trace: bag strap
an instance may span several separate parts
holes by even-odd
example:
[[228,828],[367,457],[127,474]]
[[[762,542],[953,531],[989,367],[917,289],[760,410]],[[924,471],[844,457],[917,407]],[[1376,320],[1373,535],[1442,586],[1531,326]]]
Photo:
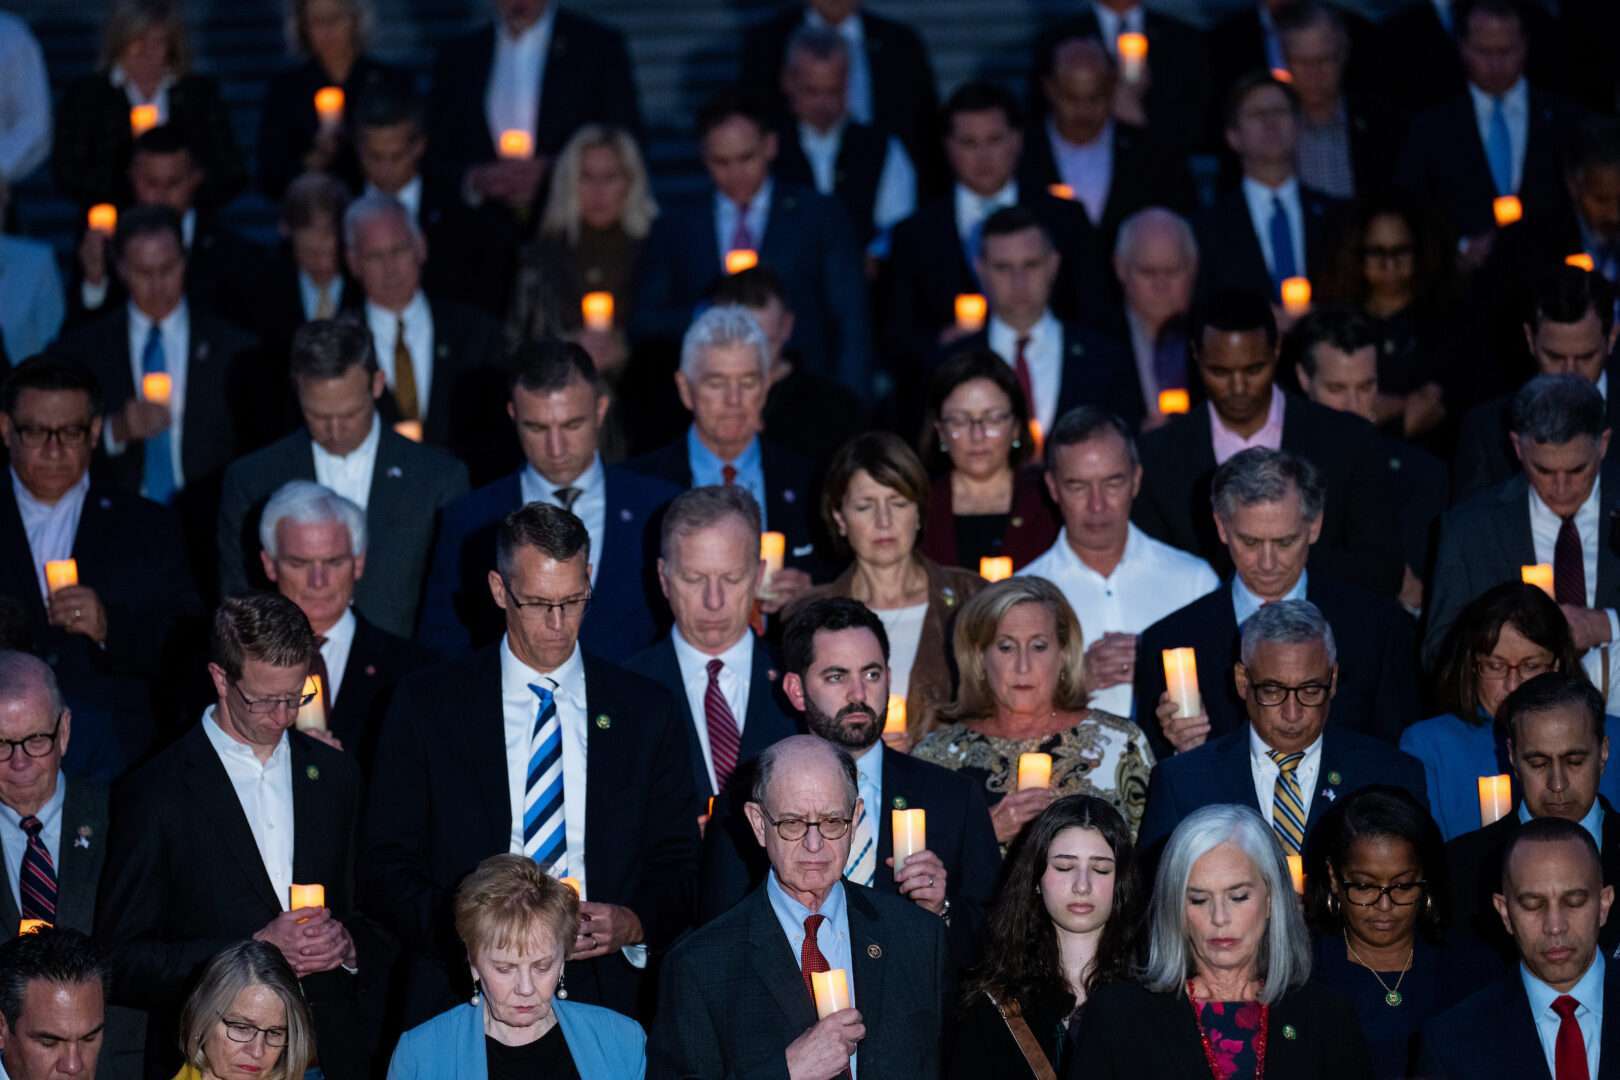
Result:
[[985,995],[995,1007],[1002,1018],[1036,1080],[1058,1080],[1055,1071],[1027,1022],[1023,1019],[1018,1002],[1014,998],[1003,1002],[990,990],[984,990]]

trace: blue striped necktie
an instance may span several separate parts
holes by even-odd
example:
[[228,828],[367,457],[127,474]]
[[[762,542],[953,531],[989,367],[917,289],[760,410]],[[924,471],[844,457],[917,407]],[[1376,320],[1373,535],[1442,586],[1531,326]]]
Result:
[[852,827],[853,836],[844,876],[855,884],[870,887],[875,877],[876,859],[876,835],[871,816],[863,799],[861,809]]
[[524,854],[533,859],[555,877],[567,876],[566,839],[561,728],[553,691],[538,684],[528,684],[539,703],[530,743],[529,766],[526,779],[524,805]]
[[21,900],[21,917],[41,919],[55,924],[58,887],[56,873],[49,853],[42,840],[43,823],[35,816],[31,815],[21,819],[19,824],[28,839],[20,870],[19,892]]
[[[143,451],[143,493],[148,499],[167,504],[172,498],[177,487],[172,462],[172,428],[167,428],[145,440]],[[142,354],[142,375],[167,371],[161,331],[158,322],[151,325]]]

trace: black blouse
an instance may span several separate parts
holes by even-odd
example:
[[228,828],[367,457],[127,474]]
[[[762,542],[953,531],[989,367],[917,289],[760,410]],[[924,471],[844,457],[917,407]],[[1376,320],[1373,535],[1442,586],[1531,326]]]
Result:
[[521,1046],[507,1046],[490,1037],[485,1039],[488,1077],[492,1080],[534,1080],[542,1077],[546,1080],[579,1080],[580,1076],[567,1045],[560,1023],[535,1042]]
[[[985,994],[979,993],[961,1010],[947,1037],[953,1043],[946,1057],[945,1080],[1030,1080],[1033,1074],[1000,1013]],[[1055,1071],[1062,1073],[1062,1051],[1066,1045],[1067,1022],[1075,1007],[1075,998],[1068,994],[1047,994],[1028,995],[1028,1001],[1020,1000],[1023,1016]]]

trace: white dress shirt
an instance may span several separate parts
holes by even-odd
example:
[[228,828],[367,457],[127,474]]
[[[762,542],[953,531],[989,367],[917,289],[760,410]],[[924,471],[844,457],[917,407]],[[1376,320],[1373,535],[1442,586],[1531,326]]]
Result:
[[[1271,823],[1275,785],[1280,774],[1280,767],[1267,755],[1270,748],[1250,727],[1250,765],[1257,801],[1262,817]],[[1297,767],[1295,774],[1301,793],[1301,801],[1308,818],[1321,764],[1322,748],[1321,735],[1304,751],[1305,755]]]
[[849,62],[846,89],[846,106],[851,115],[861,123],[871,124],[873,115],[873,96],[869,59],[864,44],[864,28],[861,15],[856,11],[835,26],[831,25],[812,8],[807,7],[805,21],[807,26],[834,29],[846,41]]
[[1072,188],[1076,198],[1085,208],[1090,221],[1096,225],[1102,218],[1111,188],[1114,144],[1114,125],[1110,118],[1096,138],[1085,144],[1073,144],[1062,138],[1052,120],[1047,122],[1045,132],[1062,181]]
[[[22,910],[20,887],[22,864],[28,843],[28,837],[21,827],[21,815],[10,806],[0,803],[0,841],[12,898],[18,912]],[[58,768],[53,794],[34,815],[41,823],[40,839],[46,848],[59,882],[61,870],[61,842],[62,820],[67,778]],[[20,748],[13,748],[14,755],[24,753]]]
[[953,185],[954,213],[959,236],[964,243],[971,237],[987,218],[997,210],[1017,205],[1019,198],[1019,188],[1016,180],[1011,180],[1004,187],[987,196],[981,196],[971,191],[959,182]]
[[[171,463],[177,491],[184,487],[183,452],[184,415],[186,410],[186,391],[189,354],[189,313],[186,301],[182,299],[179,305],[160,323],[160,335],[164,352],[165,370],[171,377],[171,395],[168,407],[171,416],[170,435]],[[139,397],[143,376],[143,356],[152,321],[131,302],[128,306],[128,335],[129,357],[133,382]],[[119,442],[112,435],[112,423],[103,426],[105,448],[109,456],[119,456],[125,451],[127,444]]]
[[[1606,963],[1601,949],[1594,950],[1593,961],[1583,976],[1568,992],[1580,1005],[1573,1016],[1581,1031],[1587,1057],[1589,1077],[1599,1077]],[[1538,979],[1521,961],[1519,972],[1549,1071],[1548,1076],[1557,1076],[1556,1057],[1556,1039],[1563,1019],[1552,1009],[1552,1003],[1564,994]]]
[[[581,492],[574,502],[571,512],[581,520],[587,530],[589,539],[590,579],[594,587],[602,559],[606,512],[606,487],[604,466],[598,453],[586,471],[565,486],[578,487]],[[538,502],[563,508],[563,502],[555,495],[564,485],[553,484],[529,465],[520,472],[520,492],[524,504]]]
[[999,356],[1016,372],[1017,340],[1026,336],[1025,360],[1030,372],[1031,388],[1034,401],[1029,403],[1031,416],[1040,423],[1042,432],[1050,433],[1057,418],[1057,409],[1063,375],[1063,328],[1048,309],[1026,333],[1021,334],[993,314],[987,328],[987,341],[990,349]]
[[672,631],[672,640],[694,726],[712,790],[718,791],[709,738],[705,701],[708,685],[707,665],[711,659],[720,659],[723,665],[718,681],[721,692],[730,708],[740,736],[745,727],[751,680],[754,643],[753,632],[746,632],[731,646],[717,657],[701,652],[689,643],[677,625]]
[[1291,177],[1275,190],[1247,176],[1242,181],[1242,190],[1248,207],[1251,220],[1268,272],[1275,275],[1275,261],[1271,241],[1270,224],[1273,213],[1273,198],[1280,198],[1289,222],[1297,272],[1302,275],[1306,272],[1305,228],[1299,186],[1296,178]]
[[[748,203],[746,221],[755,252],[763,250],[774,186],[774,181],[768,178]],[[726,254],[731,250],[731,243],[742,208],[718,191],[714,193],[715,222],[717,245],[723,268]]]
[[421,224],[421,209],[423,182],[419,174],[411,178],[399,191],[390,194],[382,191],[373,184],[367,183],[364,194],[368,196],[382,196],[392,198],[401,204],[406,210],[411,220]]
[[[317,318],[320,305],[321,287],[301,269],[296,273],[301,307],[306,321],[312,321]],[[332,311],[334,315],[341,310],[344,291],[343,275],[339,274],[333,277],[326,287],[330,291]]]
[[381,423],[373,409],[370,428],[366,437],[358,447],[346,455],[340,456],[330,453],[317,441],[311,439],[311,445],[316,482],[354,503],[364,511],[367,507],[380,438]]
[[0,13],[0,69],[8,74],[0,88],[0,177],[14,184],[31,173],[49,157],[52,139],[52,107],[47,73],[41,48],[23,19],[9,13]]
[[[1204,560],[1147,536],[1135,526],[1130,524],[1122,557],[1107,578],[1085,564],[1072,547],[1065,527],[1052,547],[1019,571],[1020,576],[1042,577],[1058,587],[1078,616],[1088,643],[1107,633],[1136,634],[1216,588],[1220,579]],[[1093,693],[1091,706],[1124,717],[1132,716],[1133,686],[1129,681]]]
[[929,605],[925,603],[897,609],[873,610],[883,624],[890,646],[890,686],[903,695],[907,691]]
[[[1574,515],[1574,524],[1580,535],[1586,591],[1584,601],[1587,608],[1594,605],[1598,577],[1599,547],[1602,532],[1600,479],[1594,486],[1588,498]],[[1531,535],[1537,564],[1555,565],[1556,540],[1562,523],[1560,518],[1550,510],[1531,486],[1529,493],[1529,512]],[[1615,665],[1620,663],[1620,614],[1614,609],[1605,609],[1610,629],[1611,676],[1620,672]],[[1583,666],[1594,685],[1603,686],[1603,646],[1589,649],[1583,658]],[[1609,681],[1611,703],[1620,698],[1620,684],[1612,676]]]
[[203,731],[223,765],[251,831],[273,890],[283,910],[288,910],[290,899],[289,888],[292,883],[295,834],[293,795],[289,740],[285,732],[267,762],[261,763],[253,748],[226,733],[214,717],[217,706],[209,706],[203,717]]
[[[1522,76],[1501,98],[1512,150],[1512,191],[1518,191],[1522,184],[1529,128],[1528,84]],[[1467,87],[1473,105],[1481,148],[1489,148],[1489,130],[1495,100],[1470,82]]]
[[108,74],[110,84],[123,92],[127,101],[131,108],[143,105],[153,105],[157,109],[158,125],[166,124],[170,120],[169,91],[176,81],[174,76],[166,73],[161,77],[156,92],[149,97],[143,94],[130,79],[121,65],[115,64]]
[[336,623],[324,633],[320,651],[326,666],[329,683],[328,696],[333,706],[337,703],[357,627],[357,620],[352,608],[346,610]]
[[34,564],[42,598],[48,602],[49,592],[44,565],[49,561],[71,558],[78,525],[89,484],[88,472],[54,504],[41,503],[27,490],[13,468],[11,472],[12,488]]
[[[873,225],[880,233],[909,216],[916,208],[916,172],[900,140],[892,136],[887,139],[885,158],[879,178],[873,209]],[[800,146],[810,166],[814,185],[819,193],[830,196],[835,193],[837,159],[846,125],[842,122],[823,133],[802,122],[798,126]]]
[[485,113],[492,141],[498,145],[501,132],[508,130],[520,130],[532,134],[536,131],[541,105],[542,85],[557,3],[546,3],[545,12],[532,26],[514,38],[498,20],[495,29],[496,48],[486,88]]
[[429,411],[433,365],[434,327],[430,306],[420,289],[400,314],[386,310],[368,301],[365,307],[367,324],[372,334],[379,367],[384,371],[388,388],[395,388],[395,350],[399,317],[403,314],[407,346],[410,351],[417,386],[419,417],[425,421]]

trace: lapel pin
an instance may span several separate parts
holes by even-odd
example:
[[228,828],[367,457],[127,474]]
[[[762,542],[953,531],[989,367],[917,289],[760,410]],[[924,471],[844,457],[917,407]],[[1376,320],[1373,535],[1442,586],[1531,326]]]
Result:
[[627,508],[621,508],[620,513],[620,521],[627,523],[633,521],[634,516],[631,510]]
[[1283,1035],[1286,1040],[1295,1040],[1297,1037],[1297,1031],[1293,1025],[1285,1024],[1283,1028]]
[[867,946],[867,955],[872,959],[878,959],[882,957],[882,950],[880,946],[874,943]]
[[1022,518],[1018,516],[1010,518],[1010,525],[1014,528],[1021,528],[1024,522]]
[[776,682],[779,676],[778,672],[774,669],[767,669],[767,678],[769,682]]
[[210,347],[207,341],[198,342],[195,352],[196,357],[199,361],[208,359],[210,351]]
[[367,664],[365,670],[365,674],[369,677],[373,677],[378,673],[375,665]]
[[1340,773],[1336,771],[1330,771],[1327,777],[1328,783],[1332,785],[1338,785],[1342,783],[1342,778]]
[[907,809],[907,801],[904,797],[896,796],[892,800],[892,807],[897,810],[902,810]]
[[612,723],[611,718],[606,714],[598,714],[595,719],[595,724],[598,729],[606,731],[611,727]]
[[82,825],[77,828],[77,835],[74,841],[74,847],[88,850],[90,846],[90,839],[93,834],[92,826]]
[[104,496],[99,499],[100,508],[105,510],[110,509],[112,504],[110,498]]
[[1323,789],[1322,798],[1323,798],[1331,803],[1336,799],[1336,792],[1332,787]]
[[783,502],[790,504],[794,504],[797,498],[796,493],[793,489],[784,489],[782,493]]
[[308,780],[313,781],[317,781],[320,776],[319,768],[312,764],[306,767],[305,774]]
[[390,478],[397,479],[402,477],[402,469],[398,466],[389,466],[385,474]]
[[942,588],[941,592],[942,600],[947,608],[954,606],[957,598],[955,591],[952,587],[947,586]]
[[441,343],[436,346],[435,355],[439,357],[443,357],[447,356],[449,352],[448,347],[446,344]]

